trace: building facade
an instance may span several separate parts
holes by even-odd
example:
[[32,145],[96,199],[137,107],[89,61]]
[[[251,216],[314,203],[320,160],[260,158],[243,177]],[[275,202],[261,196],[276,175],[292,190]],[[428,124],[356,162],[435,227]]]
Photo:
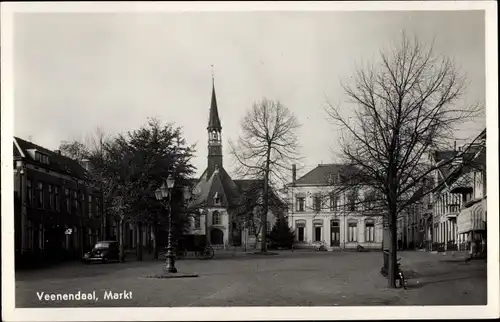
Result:
[[342,188],[350,183],[342,181],[343,174],[352,170],[346,165],[338,164],[321,164],[297,180],[295,165],[292,172],[293,182],[287,186],[288,212],[288,223],[295,233],[296,247],[316,247],[322,244],[329,250],[346,249],[356,249],[359,244],[366,249],[374,249],[381,250],[383,235],[383,221],[382,213],[374,212],[368,204],[358,202],[361,196],[370,193],[369,187],[351,190]]
[[76,161],[62,155],[57,151],[52,151],[28,141],[14,137],[13,146],[14,151],[15,239],[15,246],[16,260],[21,263],[28,262],[35,260],[50,261],[74,258],[80,258],[84,251],[99,239],[103,237],[105,226],[101,191],[89,178],[84,167]]
[[487,226],[487,191],[486,168],[486,130],[483,130],[481,134],[475,140],[470,152],[471,159],[459,170],[455,176],[456,180],[451,184],[450,189],[451,192],[458,195],[461,202],[459,210],[457,214],[457,236],[460,249],[467,249],[471,247],[471,243],[475,243],[475,250],[478,252],[486,252]]
[[439,163],[454,160],[434,171],[435,191],[433,195],[432,234],[433,243],[431,249],[432,251],[463,250],[469,249],[472,240],[486,241],[486,129],[475,139],[473,144],[464,146],[455,151],[442,151],[434,153],[434,162]]
[[[258,246],[260,224],[257,224],[260,209],[257,205],[251,209],[249,214],[242,214],[241,209],[245,207],[249,194],[262,194],[263,188],[263,180],[233,180],[224,167],[222,148],[222,125],[219,115],[214,83],[212,83],[212,93],[207,130],[208,138],[208,146],[207,167],[199,179],[194,185],[193,192],[193,200],[189,206],[200,209],[200,217],[194,217],[191,224],[190,234],[197,235],[205,235],[206,242],[217,248],[226,248],[231,246],[252,247]],[[277,212],[270,209],[267,215],[267,230],[269,233],[276,220]],[[271,192],[273,199],[280,199]]]

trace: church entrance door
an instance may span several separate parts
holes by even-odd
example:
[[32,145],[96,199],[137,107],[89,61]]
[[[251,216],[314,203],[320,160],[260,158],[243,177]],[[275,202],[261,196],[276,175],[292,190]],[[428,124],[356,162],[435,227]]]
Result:
[[224,243],[224,234],[221,230],[217,228],[213,228],[211,231],[210,236],[210,240],[212,245],[223,245]]

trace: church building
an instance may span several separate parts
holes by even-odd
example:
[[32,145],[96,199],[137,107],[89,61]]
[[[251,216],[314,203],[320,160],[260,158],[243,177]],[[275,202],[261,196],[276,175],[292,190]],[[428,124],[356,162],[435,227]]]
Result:
[[[250,193],[258,193],[262,194],[264,181],[253,179],[233,180],[224,167],[223,161],[222,136],[222,125],[219,114],[214,83],[212,78],[212,93],[207,130],[208,138],[208,145],[207,168],[194,185],[192,207],[200,208],[201,215],[193,219],[190,233],[196,235],[205,235],[207,242],[216,248],[225,248],[233,246],[257,247],[260,234],[260,217],[256,209],[250,214],[242,214],[242,210],[248,202]],[[267,232],[269,233],[276,220],[277,212],[269,210],[267,217]],[[279,200],[275,194],[271,193],[273,200]]]

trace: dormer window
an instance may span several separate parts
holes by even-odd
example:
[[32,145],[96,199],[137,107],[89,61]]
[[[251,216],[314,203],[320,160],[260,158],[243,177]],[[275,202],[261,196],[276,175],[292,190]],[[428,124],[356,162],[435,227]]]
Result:
[[220,205],[220,197],[217,191],[214,196],[214,204],[216,205]]
[[43,164],[49,164],[49,158],[48,156],[37,151],[35,151],[35,161],[39,162]]

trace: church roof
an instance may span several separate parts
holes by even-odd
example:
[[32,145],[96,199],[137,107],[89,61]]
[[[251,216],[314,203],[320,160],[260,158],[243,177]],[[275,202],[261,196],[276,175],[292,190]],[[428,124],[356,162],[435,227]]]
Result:
[[[229,175],[224,168],[220,168],[215,171],[211,177],[207,179],[207,170],[203,173],[195,187],[193,193],[193,201],[190,207],[212,207],[235,208],[243,207],[249,196],[257,197],[262,194],[264,186],[264,180],[249,179],[233,180]],[[269,206],[275,213],[278,209],[282,209],[284,205],[283,201],[271,190],[269,192]],[[215,203],[216,196],[219,200],[219,204]]]
[[[207,170],[203,173],[194,190],[194,200],[192,206],[195,207],[220,207],[231,208],[240,206],[244,201],[240,190],[238,186],[231,178],[224,168],[219,168],[214,172],[210,178],[207,178]],[[219,199],[219,203],[215,204],[216,198]]]
[[210,110],[209,115],[209,120],[207,129],[211,130],[215,129],[217,130],[221,130],[222,128],[219,116],[216,97],[215,88],[214,84],[213,82],[212,94]]

